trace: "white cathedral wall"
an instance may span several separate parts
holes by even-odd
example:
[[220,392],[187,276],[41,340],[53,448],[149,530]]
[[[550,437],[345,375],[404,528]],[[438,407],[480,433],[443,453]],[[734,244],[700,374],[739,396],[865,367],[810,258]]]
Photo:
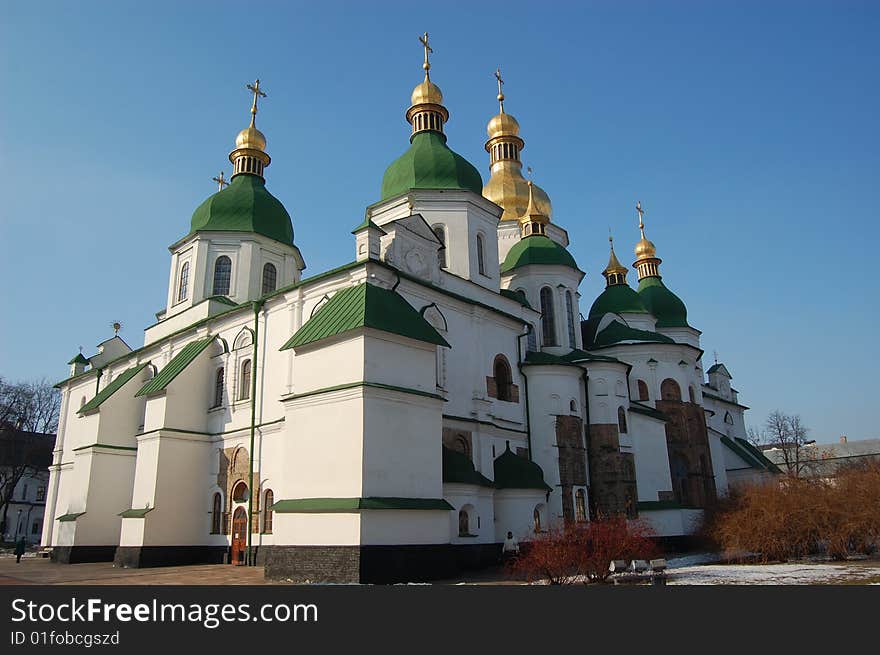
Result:
[[[493,489],[474,485],[455,483],[445,483],[443,487],[443,496],[455,510],[448,512],[449,530],[448,534],[453,544],[460,544],[493,543],[495,539],[495,525]],[[459,536],[459,513],[462,509],[468,513],[468,532],[473,536]]]
[[698,528],[703,516],[703,510],[691,509],[669,509],[671,510],[641,511],[638,517],[647,523],[658,537],[689,535],[694,533]]
[[449,512],[440,510],[361,510],[360,543],[364,545],[427,544],[444,544],[450,541],[448,517]]
[[[495,515],[494,536],[497,543],[503,542],[506,537],[508,531],[512,532],[518,542],[530,539],[534,536],[534,510],[538,509],[541,519],[542,529],[546,530],[550,526],[546,494],[539,490],[524,490],[505,489],[494,491],[494,509]],[[554,496],[551,492],[550,499]],[[561,504],[559,511],[561,515]]]
[[634,435],[633,442],[636,473],[637,497],[639,501],[658,501],[658,491],[672,491],[672,482],[668,458],[668,454],[664,422],[631,411],[628,416],[630,430]]
[[361,543],[361,514],[354,512],[341,513],[276,513],[274,517],[273,536],[275,544],[294,545],[357,545]]
[[716,492],[719,497],[727,495],[729,483],[726,471],[724,452],[727,448],[721,443],[719,435],[712,431],[708,431],[708,438],[714,478],[715,480]]

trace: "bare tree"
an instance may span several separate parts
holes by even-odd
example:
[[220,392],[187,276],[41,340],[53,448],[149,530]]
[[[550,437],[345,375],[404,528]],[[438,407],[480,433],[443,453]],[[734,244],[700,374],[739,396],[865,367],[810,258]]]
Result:
[[51,436],[57,429],[60,404],[59,394],[46,380],[10,384],[0,376],[0,517],[0,535],[5,531],[8,510],[15,488],[23,477],[45,468],[51,461],[51,451],[54,440]]
[[780,450],[782,458],[782,463],[787,473],[794,477],[799,477],[816,465],[818,460],[809,447],[810,442],[807,437],[809,430],[804,424],[799,415],[790,415],[775,409],[767,418],[762,429],[751,427],[748,431],[749,440],[756,445],[768,445]]

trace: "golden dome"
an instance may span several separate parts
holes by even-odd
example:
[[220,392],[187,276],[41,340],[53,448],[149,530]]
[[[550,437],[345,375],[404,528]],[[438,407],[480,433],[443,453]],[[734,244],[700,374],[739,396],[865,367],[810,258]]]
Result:
[[427,74],[425,80],[414,88],[411,98],[411,102],[412,106],[423,104],[432,104],[441,105],[443,100],[443,96],[440,88],[429,79]]
[[490,140],[499,136],[518,136],[520,128],[518,122],[512,115],[502,112],[492,118],[487,125],[487,133]]
[[240,132],[236,138],[235,145],[236,149],[248,149],[265,151],[266,145],[266,137],[252,124]]
[[619,262],[614,251],[612,238],[609,235],[609,241],[611,244],[609,261],[607,266],[603,272],[604,275],[619,274],[626,275],[628,269]]
[[[498,205],[504,210],[501,217],[501,221],[516,221],[527,212],[529,201],[529,183],[522,175],[520,162],[511,161],[498,161],[491,168],[491,175],[483,189],[483,196]],[[538,211],[549,218],[552,214],[552,205],[549,197],[545,191],[536,184],[533,184],[533,196]]]
[[656,249],[653,243],[645,238],[643,233],[642,237],[635,247],[635,254],[637,259],[652,258],[656,258]]

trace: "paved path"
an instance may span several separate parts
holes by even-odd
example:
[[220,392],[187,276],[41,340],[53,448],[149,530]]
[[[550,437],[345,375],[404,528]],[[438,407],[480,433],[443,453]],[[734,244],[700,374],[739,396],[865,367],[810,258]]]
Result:
[[56,585],[71,584],[94,585],[260,585],[273,583],[264,579],[262,567],[249,567],[225,565],[198,565],[133,569],[114,568],[112,563],[56,564],[45,558],[24,557],[18,565],[12,557],[2,557],[0,561],[0,585],[52,584]]

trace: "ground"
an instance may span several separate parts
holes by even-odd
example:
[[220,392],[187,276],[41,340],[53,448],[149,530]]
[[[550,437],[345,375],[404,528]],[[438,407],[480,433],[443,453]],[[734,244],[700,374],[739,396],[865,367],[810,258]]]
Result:
[[[201,565],[136,569],[119,569],[108,563],[61,565],[28,553],[18,565],[9,555],[0,555],[0,585],[38,584],[82,585],[251,585],[274,584],[264,579],[262,567],[240,567],[225,565]],[[865,560],[841,563],[815,562],[757,565],[713,564],[700,563],[711,558],[704,556],[691,556],[669,560],[668,584],[679,585],[787,585],[810,584],[880,584],[880,560]],[[469,574],[458,579],[441,581],[441,584],[523,584],[506,577],[499,567]]]

